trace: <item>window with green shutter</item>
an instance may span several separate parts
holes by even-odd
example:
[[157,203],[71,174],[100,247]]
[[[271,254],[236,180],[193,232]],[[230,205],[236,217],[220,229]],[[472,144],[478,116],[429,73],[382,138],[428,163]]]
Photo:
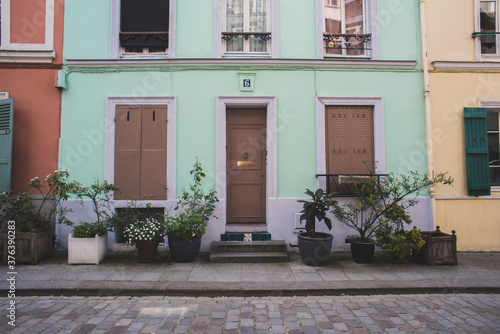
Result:
[[10,189],[11,183],[12,155],[13,132],[14,102],[14,98],[0,100],[0,191],[5,191]]
[[490,195],[490,181],[489,158],[487,122],[487,113],[486,108],[464,108],[465,143],[468,192],[469,196],[473,196]]

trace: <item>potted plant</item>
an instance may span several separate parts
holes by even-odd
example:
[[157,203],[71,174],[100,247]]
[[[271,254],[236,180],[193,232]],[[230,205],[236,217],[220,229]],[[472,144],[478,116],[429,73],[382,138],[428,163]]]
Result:
[[129,201],[125,207],[121,208],[116,208],[114,213],[112,213],[108,219],[106,224],[108,230],[115,233],[115,243],[126,243],[128,240],[124,233],[126,228],[133,223],[141,220],[141,216],[140,211],[137,207],[135,201]]
[[367,179],[363,179],[353,183],[352,188],[356,198],[342,205],[334,203],[332,212],[337,219],[359,233],[354,237],[350,237],[351,251],[354,261],[358,263],[367,263],[371,262],[375,246],[374,238],[378,229],[382,227],[389,219],[398,220],[409,219],[405,210],[418,204],[416,198],[422,190],[440,183],[450,184],[454,181],[444,173],[440,173],[430,179],[427,175],[420,175],[416,172],[409,172],[408,174],[396,176],[392,174],[381,176],[374,175]]
[[92,209],[96,216],[96,221],[91,223],[82,222],[78,225],[73,227],[73,235],[68,235],[68,264],[97,264],[104,259],[108,248],[107,239],[106,220],[110,217],[106,210],[108,209],[112,199],[112,193],[120,188],[105,181],[101,183],[97,178],[90,187],[80,187],[77,194],[83,207],[84,205],[83,199],[86,198],[90,199],[92,205]]
[[330,208],[336,201],[332,200],[332,194],[325,193],[322,189],[318,189],[314,192],[308,189],[304,192],[312,198],[309,200],[298,200],[298,202],[303,203],[303,208],[301,212],[300,221],[306,220],[305,226],[306,232],[298,234],[298,239],[299,251],[303,260],[307,265],[316,266],[321,266],[325,264],[331,252],[332,241],[333,237],[330,233],[316,232],[316,218],[320,223],[322,220],[330,231],[332,228],[332,221],[326,215]]
[[[54,240],[53,229],[56,215],[58,223],[73,224],[67,219],[66,215],[70,210],[59,206],[60,202],[68,199],[71,194],[77,191],[79,184],[77,181],[68,182],[69,173],[65,170],[57,171],[57,170],[47,176],[43,181],[36,177],[30,180],[28,184],[29,187],[40,194],[36,200],[28,193],[23,193],[13,196],[10,191],[6,192],[0,194],[0,217],[2,222],[15,221],[15,226],[16,262],[21,263],[25,262],[33,264],[37,264],[39,260],[52,255],[54,247]],[[6,263],[8,256],[6,247],[8,242],[4,242],[4,263]]]
[[410,225],[413,221],[401,205],[397,204],[383,214],[384,218],[383,222],[376,231],[377,245],[383,249],[383,254],[391,258],[394,262],[405,263],[409,262],[412,252],[417,253],[425,243],[420,232],[420,230],[415,227],[408,231],[403,228],[405,224]]
[[190,185],[190,190],[182,189],[182,194],[174,210],[181,210],[177,216],[171,216],[168,212],[165,216],[165,230],[168,237],[168,244],[172,256],[172,260],[176,262],[190,262],[194,261],[199,252],[201,244],[201,237],[205,234],[207,224],[215,209],[215,203],[219,201],[216,195],[215,185],[205,194],[201,184],[202,179],[206,176],[203,171],[201,164],[197,159],[190,173],[192,175],[194,183]]
[[143,221],[136,221],[125,228],[124,234],[131,244],[135,244],[138,251],[138,261],[141,263],[153,263],[157,250],[159,242],[164,241],[165,237],[164,228],[163,224],[156,219],[152,218],[147,218]]

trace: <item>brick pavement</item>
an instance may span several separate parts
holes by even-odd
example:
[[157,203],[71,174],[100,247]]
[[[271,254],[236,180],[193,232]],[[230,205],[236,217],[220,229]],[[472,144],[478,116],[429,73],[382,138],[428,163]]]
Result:
[[500,294],[440,294],[436,295],[398,295],[294,297],[125,297],[17,297],[16,302],[16,328],[7,324],[6,309],[10,303],[8,298],[0,298],[0,313],[0,333],[96,333],[217,333],[309,333],[459,333],[500,333]]

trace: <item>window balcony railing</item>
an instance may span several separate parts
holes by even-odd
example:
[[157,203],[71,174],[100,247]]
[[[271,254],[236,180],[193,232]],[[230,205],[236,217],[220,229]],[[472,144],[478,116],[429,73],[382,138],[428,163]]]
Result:
[[265,42],[271,39],[271,32],[222,32],[221,34],[221,38],[226,41],[230,41],[234,38],[238,38],[242,37],[246,40],[250,39],[250,37],[260,38],[261,40]]
[[326,177],[326,190],[328,194],[332,193],[336,196],[349,197],[354,197],[356,192],[356,187],[360,185],[365,183],[369,185],[369,187],[374,187],[375,183],[380,181],[380,178],[387,176],[387,174],[317,174],[316,177]]
[[489,31],[485,31],[483,32],[473,32],[472,35],[473,38],[480,37],[478,38],[484,39],[490,37],[495,36],[499,34],[500,34],[500,32]]
[[346,55],[350,56],[361,55],[361,56],[366,55],[367,51],[370,50],[369,44],[371,41],[371,34],[336,34],[324,33],[323,37],[325,53],[327,55]]

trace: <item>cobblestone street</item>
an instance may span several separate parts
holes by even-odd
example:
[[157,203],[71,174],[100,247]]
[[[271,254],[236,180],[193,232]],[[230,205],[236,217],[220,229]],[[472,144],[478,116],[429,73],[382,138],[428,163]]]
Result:
[[500,333],[500,294],[449,294],[445,295],[384,295],[362,296],[284,297],[116,297],[21,297],[16,299],[15,328],[8,324],[7,309],[11,300],[5,298],[1,299],[2,316],[0,322],[0,333],[203,333],[430,333]]

